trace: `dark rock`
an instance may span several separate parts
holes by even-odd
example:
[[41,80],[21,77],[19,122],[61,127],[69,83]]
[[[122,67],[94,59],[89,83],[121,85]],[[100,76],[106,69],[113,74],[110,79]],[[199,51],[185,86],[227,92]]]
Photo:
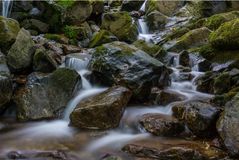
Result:
[[162,90],[164,91],[160,91],[156,96],[154,102],[155,104],[162,105],[164,106],[169,104],[173,102],[180,101],[182,101],[186,99],[187,98],[183,95],[179,93],[173,91],[167,90]]
[[190,60],[189,53],[188,52],[184,50],[185,51],[180,52],[179,55],[179,65],[186,66],[184,67],[189,67],[190,65]]
[[47,33],[49,29],[49,25],[45,23],[40,21],[41,20],[33,19],[27,19],[21,22],[21,26],[28,30],[35,30],[39,32],[40,33]]
[[205,59],[201,59],[200,61],[199,59],[198,66],[198,70],[201,72],[205,72],[210,70],[212,64],[211,63],[211,62]]
[[33,48],[34,44],[34,43],[29,32],[23,28],[19,31],[15,42],[11,47],[11,48],[8,53],[7,57],[7,61],[11,71],[16,72],[23,70],[31,66],[32,62],[32,59],[34,52]]
[[80,76],[77,72],[70,69],[64,68],[60,68],[50,74],[36,73],[29,74],[27,83],[24,87],[17,90],[15,94],[14,101],[16,103],[18,111],[17,112],[17,118],[20,120],[33,120],[46,119],[55,118],[59,117],[59,113],[64,109],[69,101],[72,97],[74,91],[80,80]]
[[231,101],[227,103],[224,111],[221,115],[220,118],[217,123],[217,128],[218,132],[230,154],[239,156],[239,132],[238,128],[239,130],[238,124],[239,126],[239,94],[237,94]]
[[229,91],[231,87],[231,76],[226,72],[225,72],[221,74],[214,79],[213,90],[214,90],[214,94],[221,94],[225,93]]
[[153,134],[159,136],[168,136],[166,137],[174,136],[178,135],[184,131],[184,125],[183,123],[178,121],[177,119],[173,117],[168,115],[158,114],[146,114],[141,117],[139,122],[143,127],[144,129]]
[[131,93],[127,88],[121,87],[117,87],[117,86],[109,89],[99,94],[86,99],[80,102],[71,114],[70,117],[71,121],[71,125],[81,128],[92,129],[105,129],[114,128],[118,126],[125,107],[130,99],[131,95]]
[[200,136],[214,136],[216,131],[215,124],[220,112],[221,111],[217,108],[208,103],[197,101],[193,101],[191,102],[185,102],[177,104],[172,108],[173,112],[173,115],[180,120],[184,121],[188,127],[195,135]]
[[137,0],[139,1],[135,0],[123,0],[123,2],[121,8],[122,11],[126,11],[130,12],[131,11],[135,11],[133,10],[138,11],[139,10],[144,2],[144,0]]
[[169,70],[159,61],[153,58],[144,52],[131,45],[121,42],[112,42],[96,48],[92,54],[92,58],[89,65],[95,77],[99,80],[104,84],[109,86],[115,84],[125,86],[129,88],[133,91],[133,96],[138,100],[142,100],[147,99],[148,96],[152,87],[156,86],[161,88],[169,84]]
[[82,50],[82,48],[77,46],[71,45],[63,45],[63,50],[65,55],[73,53],[81,52]]
[[217,77],[217,74],[212,72],[206,72],[205,74],[200,76],[196,79],[197,91],[208,93],[214,93],[213,84],[214,86],[214,78]]

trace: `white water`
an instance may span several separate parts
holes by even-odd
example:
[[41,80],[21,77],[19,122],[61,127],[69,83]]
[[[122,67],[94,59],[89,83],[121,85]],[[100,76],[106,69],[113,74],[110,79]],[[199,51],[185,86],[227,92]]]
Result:
[[7,17],[9,17],[11,12],[12,5],[13,1],[11,0],[2,0],[2,16]]

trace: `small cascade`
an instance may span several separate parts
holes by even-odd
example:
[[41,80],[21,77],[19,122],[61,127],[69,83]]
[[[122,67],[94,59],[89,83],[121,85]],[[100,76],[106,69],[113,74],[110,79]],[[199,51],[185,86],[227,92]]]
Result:
[[12,3],[13,5],[13,0],[2,0],[2,16],[7,17],[9,17],[11,13]]

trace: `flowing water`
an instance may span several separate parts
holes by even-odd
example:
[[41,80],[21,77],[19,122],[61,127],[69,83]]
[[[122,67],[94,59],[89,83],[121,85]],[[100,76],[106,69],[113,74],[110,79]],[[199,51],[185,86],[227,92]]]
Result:
[[10,15],[13,2],[12,0],[2,0],[2,16],[7,17],[11,16]]
[[[64,114],[63,120],[51,121],[33,122],[21,124],[8,122],[5,124],[0,124],[0,129],[7,125],[12,126],[4,132],[0,132],[0,140],[2,145],[0,145],[0,155],[12,150],[25,150],[29,149],[34,150],[46,150],[63,149],[75,151],[78,154],[88,160],[92,159],[93,160],[97,158],[91,156],[93,155],[98,156],[103,153],[110,153],[119,152],[121,147],[133,140],[137,140],[141,139],[150,138],[150,134],[146,133],[138,124],[138,118],[142,115],[148,113],[160,113],[170,115],[172,114],[171,107],[178,102],[174,102],[166,106],[133,106],[127,107],[122,118],[118,128],[110,130],[104,132],[100,131],[88,131],[78,130],[69,126],[69,116],[78,103],[83,99],[93,95],[98,94],[106,90],[108,88],[103,88],[90,83],[87,79],[86,76],[90,71],[86,68],[91,57],[83,56],[85,58],[79,58],[71,57],[66,60],[66,66],[76,70],[81,75],[82,83],[82,89],[79,90],[74,97],[68,104]],[[179,57],[177,53],[170,53],[173,58],[172,64],[169,64],[173,71],[171,78],[171,84],[167,89],[180,93],[186,97],[185,101],[196,99],[207,99],[213,96],[212,95],[204,94],[196,91],[195,80],[196,78],[205,73],[198,72],[197,61],[196,57],[190,56],[192,70],[190,73],[194,78],[191,80],[178,81],[178,77],[184,73],[179,70]],[[139,22],[140,33],[139,38],[146,37],[146,41],[151,38],[146,23],[141,19]],[[145,6],[145,2],[141,9],[144,10]]]

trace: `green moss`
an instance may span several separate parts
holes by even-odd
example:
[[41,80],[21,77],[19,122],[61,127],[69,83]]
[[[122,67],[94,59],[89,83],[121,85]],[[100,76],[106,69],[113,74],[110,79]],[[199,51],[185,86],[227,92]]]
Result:
[[74,4],[75,0],[58,0],[55,2],[65,8],[72,6]]
[[230,90],[231,84],[231,75],[230,77],[229,73],[225,72],[226,73],[223,73],[216,78],[215,78],[213,87],[214,89],[214,94],[222,94],[228,92],[229,88]]
[[117,40],[117,38],[110,32],[106,30],[101,30],[93,36],[90,42],[89,47],[92,47],[90,48],[97,46],[107,43],[111,42],[115,40]]
[[210,38],[209,39],[211,44],[214,48],[223,49],[239,49],[239,18],[238,18],[231,21],[227,22],[223,24],[215,31],[210,34]]
[[48,40],[60,41],[62,37],[61,35],[57,34],[53,34],[47,33],[49,34],[45,34],[44,37],[45,38],[50,39]]
[[163,58],[166,54],[166,52],[161,46],[150,43],[148,43],[143,40],[138,40],[134,42],[133,45],[145,52],[152,56],[153,57],[159,58],[159,59]]
[[210,17],[204,22],[204,26],[208,27],[210,29],[215,30],[220,27],[220,25],[231,20],[236,19],[234,18],[239,18],[239,12],[237,11],[232,11],[232,12],[217,14]]

